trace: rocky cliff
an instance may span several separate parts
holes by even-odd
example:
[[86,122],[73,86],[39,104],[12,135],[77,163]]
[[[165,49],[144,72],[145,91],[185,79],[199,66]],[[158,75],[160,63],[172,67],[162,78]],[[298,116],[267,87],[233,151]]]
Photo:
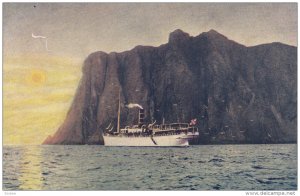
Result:
[[137,123],[137,109],[127,109],[124,105],[128,103],[138,103],[144,107],[147,123],[155,120],[159,123],[164,118],[166,122],[188,122],[193,118],[197,118],[201,137],[198,143],[275,143],[296,142],[297,128],[297,48],[292,46],[279,43],[264,44],[252,47],[247,47],[230,40],[224,36],[213,30],[193,37],[179,29],[170,34],[168,43],[158,47],[138,46],[131,50],[120,53],[95,52],[87,57],[82,68],[83,75],[78,87],[75,97],[64,122],[53,136],[49,136],[43,144],[99,144],[103,143],[101,132],[112,122],[116,128],[119,88],[121,92],[121,127]]

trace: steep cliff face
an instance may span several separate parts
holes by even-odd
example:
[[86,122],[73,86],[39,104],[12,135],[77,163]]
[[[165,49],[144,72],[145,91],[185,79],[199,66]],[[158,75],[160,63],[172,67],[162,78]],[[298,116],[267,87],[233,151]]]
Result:
[[131,50],[121,53],[112,53],[96,52],[88,56],[84,63],[83,70],[83,75],[72,104],[64,122],[53,136],[47,138],[43,144],[103,144],[101,133],[111,122],[116,129],[119,88],[121,92],[121,127],[137,123],[137,110],[124,107],[126,103],[138,103],[144,107],[146,115],[146,121],[150,122],[155,120],[159,123],[164,118],[166,122],[188,122],[193,118],[197,118],[200,135],[199,143],[265,143],[296,142],[297,127],[297,48],[279,43],[266,44],[252,47],[246,47],[228,39],[214,30],[192,37],[179,29],[170,34],[169,42],[159,47],[138,46]]

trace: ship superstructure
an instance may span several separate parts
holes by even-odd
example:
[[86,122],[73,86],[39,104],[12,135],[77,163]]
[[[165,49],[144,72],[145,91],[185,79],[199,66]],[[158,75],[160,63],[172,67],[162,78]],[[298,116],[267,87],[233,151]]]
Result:
[[158,124],[154,121],[153,123],[149,124],[144,124],[144,119],[145,115],[143,107],[137,104],[132,104],[139,108],[138,121],[138,125],[128,126],[120,129],[120,98],[119,100],[117,130],[110,129],[105,131],[103,135],[104,141],[104,146],[188,146],[191,140],[196,140],[199,136],[198,128],[195,125],[196,118],[189,123],[184,123]]

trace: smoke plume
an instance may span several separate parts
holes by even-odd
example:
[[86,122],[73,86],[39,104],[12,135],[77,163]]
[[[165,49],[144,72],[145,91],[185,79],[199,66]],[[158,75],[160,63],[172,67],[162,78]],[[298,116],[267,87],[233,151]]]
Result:
[[140,105],[135,103],[130,103],[125,106],[128,108],[133,108],[137,107],[141,109],[142,109],[144,108]]

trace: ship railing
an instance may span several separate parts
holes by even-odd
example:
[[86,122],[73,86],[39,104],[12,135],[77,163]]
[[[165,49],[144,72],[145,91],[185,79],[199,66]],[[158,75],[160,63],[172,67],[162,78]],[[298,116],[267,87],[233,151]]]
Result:
[[198,132],[198,128],[196,127],[189,127],[188,130],[188,132],[190,132],[194,134],[196,133],[194,132]]
[[187,123],[174,123],[170,124],[171,127],[177,129],[184,129],[189,127],[189,124]]
[[196,127],[183,127],[185,128],[181,127],[176,127],[178,128],[173,128],[165,129],[161,128],[155,129],[151,129],[155,132],[173,132],[171,131],[176,132],[174,131],[179,132],[190,132],[195,133],[193,132],[198,132],[198,128]]
[[154,130],[176,130],[180,129],[181,130],[185,130],[189,128],[189,124],[187,123],[171,123],[173,124],[168,124],[158,125],[150,126],[150,128],[152,128]]

